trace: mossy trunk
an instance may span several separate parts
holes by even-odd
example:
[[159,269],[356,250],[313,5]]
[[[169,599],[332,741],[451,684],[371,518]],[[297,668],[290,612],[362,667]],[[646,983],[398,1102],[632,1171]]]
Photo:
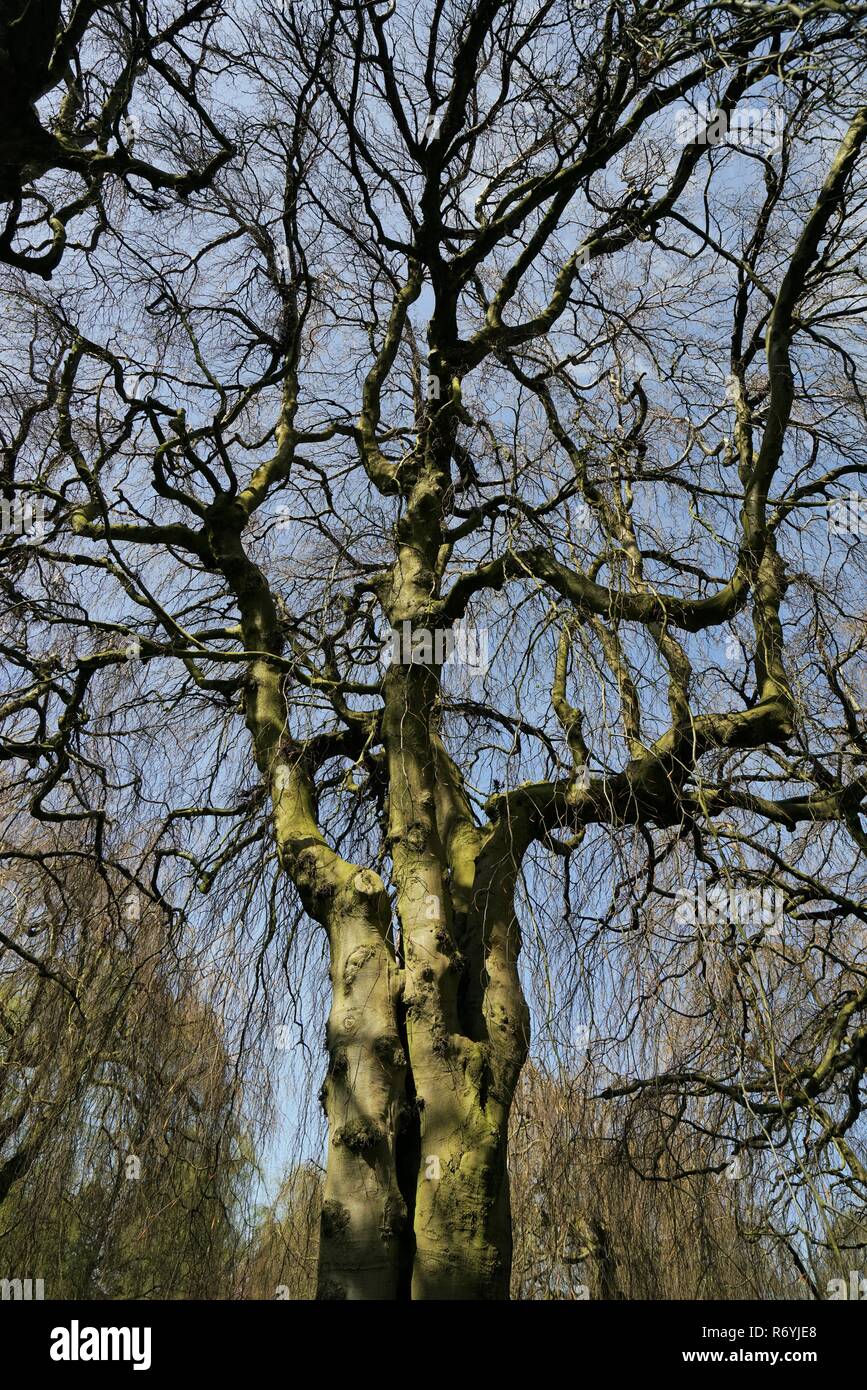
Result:
[[[516,972],[519,940],[503,863],[489,865],[481,838],[467,830],[467,817],[459,814],[460,789],[449,800],[447,788],[454,771],[432,735],[430,713],[436,694],[436,676],[428,667],[393,667],[387,678],[383,736],[389,763],[389,838],[400,928],[408,1058],[419,1126],[419,1156],[413,1217],[414,1253],[411,1294],[413,1299],[507,1299],[511,1264],[511,1230],[506,1151],[509,1110],[527,1045],[527,1013]],[[466,971],[478,972],[475,989],[464,986]]]
[[[385,678],[381,731],[387,766],[387,839],[397,910],[398,940],[394,942],[389,895],[379,874],[344,860],[328,845],[319,828],[314,787],[303,757],[283,733],[283,692],[273,662],[252,662],[246,716],[256,739],[257,762],[270,781],[278,851],[308,913],[325,927],[329,941],[332,1003],[327,1032],[328,1071],[322,1095],[329,1126],[329,1152],[321,1225],[319,1299],[507,1299],[511,1264],[511,1230],[506,1151],[509,1111],[528,1042],[528,1016],[518,977],[519,934],[513,904],[521,847],[507,835],[477,829],[459,772],[438,738],[439,669],[428,664],[395,664]],[[418,622],[433,591],[430,544],[402,546],[386,608],[392,625]],[[276,616],[264,597],[255,566],[242,566],[237,585],[247,595],[245,638],[256,650],[275,645]]]
[[[401,921],[405,958],[405,1053],[399,1033],[400,1004],[395,995],[395,966],[389,949],[355,918],[345,923],[333,947],[333,1000],[327,1035],[329,1065],[323,1095],[329,1126],[329,1152],[322,1218],[318,1298],[485,1300],[508,1299],[512,1246],[506,1146],[509,1111],[526,1045],[526,1008],[507,1018],[502,1007],[492,1008],[491,1021],[510,1041],[508,1060],[496,1039],[469,1037],[448,975],[460,971],[460,955],[441,923]],[[497,974],[495,934],[491,933],[488,970]]]
[[408,1266],[400,1250],[409,1237],[407,1208],[396,1181],[396,1149],[398,1133],[405,1120],[405,1084],[406,1058],[396,1025],[397,976],[383,883],[371,870],[356,873],[343,900],[335,904],[330,923],[332,1003],[327,1029],[328,1072],[321,1094],[329,1125],[329,1150],[321,1225],[317,1298],[395,1300],[401,1296],[401,1274]]
[[276,832],[282,862],[291,874],[307,911],[325,927],[329,941],[332,1000],[326,1035],[328,1069],[321,1095],[329,1126],[329,1151],[320,1230],[318,1298],[332,1300],[395,1300],[405,1295],[408,1285],[410,1226],[407,1207],[397,1181],[397,1136],[406,1122],[406,1058],[399,1031],[400,978],[394,951],[389,896],[379,874],[343,859],[329,847],[316,826],[312,788],[302,762],[281,757],[276,764],[272,783]]

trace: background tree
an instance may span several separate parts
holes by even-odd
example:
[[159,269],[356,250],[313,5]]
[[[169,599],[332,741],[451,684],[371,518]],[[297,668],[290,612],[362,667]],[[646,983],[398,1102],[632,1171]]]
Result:
[[266,1299],[293,1300],[309,1300],[314,1298],[317,1284],[317,1252],[322,1200],[321,1174],[310,1163],[292,1167],[282,1183],[273,1203],[259,1211],[251,1239],[241,1286],[244,1296]]
[[[7,486],[46,503],[45,533],[9,536],[4,553],[7,756],[33,819],[80,825],[94,856],[116,855],[118,817],[136,826],[156,906],[212,895],[195,909],[206,941],[229,931],[256,982],[274,958],[308,963],[297,1023],[300,1044],[324,928],[331,991],[324,1100],[330,1140],[318,1249],[320,1298],[503,1298],[509,1291],[512,1242],[507,1171],[508,1120],[536,1018],[538,1060],[588,1038],[603,1049],[600,1097],[624,1128],[649,1108],[668,1149],[638,1144],[646,1182],[721,1171],[743,1155],[769,1158],[779,1184],[770,1215],[799,1245],[865,1198],[860,1113],[867,1040],[864,923],[863,557],[857,511],[826,513],[863,469],[864,40],[857,7],[609,3],[432,0],[416,6],[322,0],[227,19],[207,39],[238,152],[186,206],[135,207],[120,233],[56,272],[50,292],[11,276],[12,327],[5,350]],[[253,1015],[261,1027],[275,1004],[252,991]],[[227,926],[219,905],[246,903]]]
[[138,911],[137,897],[111,887],[86,859],[72,870],[61,854],[61,839],[49,833],[29,842],[18,863],[18,882],[6,876],[0,980],[0,1262],[7,1273],[42,1279],[47,1297],[93,1298],[226,1297],[234,1290],[251,1166],[249,1147],[239,1129],[236,1099],[238,1079],[227,1053],[222,1028],[211,1007],[196,997],[201,982],[169,947],[178,944],[159,910]]

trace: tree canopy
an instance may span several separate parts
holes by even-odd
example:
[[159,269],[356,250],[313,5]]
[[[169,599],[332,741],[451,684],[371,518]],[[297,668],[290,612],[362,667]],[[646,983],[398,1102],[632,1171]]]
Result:
[[[217,972],[230,982],[238,1074],[262,1068],[261,1036],[278,1027],[315,1075],[308,1035],[329,1005],[323,1102],[329,1138],[319,1245],[319,1298],[500,1298],[510,1290],[509,1120],[526,1057],[559,1088],[583,1077],[581,1107],[641,1181],[691,1184],[753,1175],[762,1195],[748,1222],[774,1250],[772,1283],[819,1260],[865,1201],[867,730],[864,532],[867,62],[863,5],[629,0],[287,0],[282,4],[79,4],[26,5],[6,24],[2,62],[33,56],[2,100],[16,103],[18,164],[4,153],[3,496],[0,580],[7,860],[19,874],[77,856],[172,927],[154,950],[195,942],[202,1007]],[[19,929],[0,938],[24,972],[66,971],[62,933],[29,944]],[[574,1145],[575,1164],[590,1162],[592,1125]]]

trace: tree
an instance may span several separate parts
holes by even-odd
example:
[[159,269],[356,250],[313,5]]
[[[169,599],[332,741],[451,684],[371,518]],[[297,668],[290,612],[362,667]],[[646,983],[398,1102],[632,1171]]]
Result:
[[7,875],[3,891],[4,927],[0,957],[0,1261],[5,1272],[42,1279],[47,1298],[226,1297],[234,1291],[236,1265],[243,1242],[242,1205],[251,1177],[250,1147],[239,1128],[238,1078],[225,1046],[224,1031],[211,1003],[202,1001],[169,921],[155,908],[140,913],[123,886],[82,857],[75,866],[61,852],[62,838],[49,829],[23,847],[15,883]]
[[251,1243],[243,1285],[244,1296],[284,1301],[313,1299],[316,1287],[316,1246],[321,1214],[321,1179],[317,1170],[309,1164],[291,1168],[281,1185],[275,1201],[259,1212]]
[[315,0],[216,26],[207,43],[238,151],[201,193],[129,220],[88,252],[62,290],[9,280],[17,312],[6,349],[6,497],[44,503],[44,533],[10,534],[4,552],[7,755],[35,819],[82,823],[97,857],[108,850],[118,818],[146,823],[154,902],[171,903],[186,865],[203,895],[248,885],[265,915],[262,956],[287,934],[296,943],[315,922],[327,938],[331,995],[323,1102],[330,1132],[319,1250],[319,1298],[506,1298],[511,1277],[508,1117],[530,1043],[530,995],[543,1050],[554,1047],[578,996],[609,1020],[606,1099],[622,1120],[651,1103],[682,1164],[695,1134],[700,1172],[765,1152],[819,1204],[864,1202],[861,1101],[867,1044],[863,874],[865,777],[858,671],[863,670],[861,503],[850,487],[863,467],[864,39],[858,6],[545,1],[529,10],[515,0]]
[[[202,44],[219,8],[215,0],[149,5],[138,0],[80,0],[70,5],[58,0],[9,0],[0,19],[0,201],[8,204],[0,240],[0,261],[49,279],[66,251],[69,224],[90,213],[89,242],[93,246],[109,222],[104,188],[114,175],[122,178],[127,189],[145,188],[145,202],[158,207],[156,193],[172,191],[182,196],[205,185],[231,155],[231,144],[213,121],[200,95],[207,49]],[[132,104],[136,90],[153,112],[165,103],[172,109],[171,119],[146,133]]]
[[524,1070],[516,1097],[510,1138],[512,1194],[516,1233],[512,1297],[549,1300],[792,1299],[818,1296],[818,1284],[794,1247],[774,1232],[772,1175],[755,1162],[737,1172],[730,1163],[720,1172],[718,1136],[668,1124],[664,1110],[646,1102],[635,1109],[625,1130],[613,1104],[593,1097],[596,1069],[586,1066],[576,1075],[547,1075],[531,1065]]

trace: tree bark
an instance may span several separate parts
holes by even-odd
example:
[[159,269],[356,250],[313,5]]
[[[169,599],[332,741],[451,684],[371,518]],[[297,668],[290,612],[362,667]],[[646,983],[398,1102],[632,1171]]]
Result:
[[405,1053],[398,1028],[399,975],[394,952],[388,894],[379,874],[344,860],[327,845],[316,824],[311,788],[302,763],[280,760],[274,778],[275,823],[281,859],[293,879],[308,913],[323,925],[329,938],[332,1002],[326,1033],[328,1069],[321,1095],[329,1126],[329,1149],[321,1224],[317,1298],[331,1300],[397,1300],[407,1284],[409,1225],[407,1207],[397,1182],[397,1134],[407,1122]]
[[321,1220],[318,1299],[396,1299],[401,1296],[401,1247],[408,1237],[408,1212],[396,1179],[396,1146],[398,1133],[405,1120],[405,1053],[395,1024],[398,977],[391,940],[387,896],[379,876],[368,869],[357,871],[341,890],[328,921],[331,960],[332,1004],[327,1028],[328,1074],[321,1094],[329,1124],[329,1154]]
[[[497,836],[486,854],[482,837],[475,831],[452,764],[430,732],[437,677],[427,666],[393,667],[387,678],[383,737],[389,762],[389,833],[405,975],[404,998],[409,1062],[419,1122],[419,1154],[413,1219],[415,1243],[411,1293],[413,1300],[507,1299],[511,1265],[511,1230],[506,1151],[509,1111],[528,1042],[528,1016],[517,974],[519,935],[513,906],[514,862]],[[462,977],[469,970],[475,977],[463,988]]]

